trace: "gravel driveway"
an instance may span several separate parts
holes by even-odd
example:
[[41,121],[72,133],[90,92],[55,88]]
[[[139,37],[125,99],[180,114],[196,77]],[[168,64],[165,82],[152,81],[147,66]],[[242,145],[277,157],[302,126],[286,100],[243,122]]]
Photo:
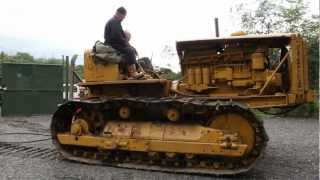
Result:
[[[14,147],[10,147],[9,151],[0,148],[0,179],[40,179],[97,180],[101,179],[108,180],[187,180],[231,179],[319,179],[319,139],[318,119],[294,118],[272,118],[263,118],[266,129],[270,139],[266,151],[265,157],[259,161],[251,171],[240,175],[224,177],[207,176],[203,176],[184,174],[179,174],[156,172],[100,166],[94,166],[66,161],[54,158],[55,151],[50,141],[46,141],[27,144],[22,144],[23,148],[18,149]],[[50,116],[37,116],[33,117],[7,118],[0,118],[0,133],[11,132],[31,132],[48,133],[48,129],[50,121]],[[0,136],[0,141],[21,141],[25,140],[47,138],[30,135],[12,135],[10,136]]]

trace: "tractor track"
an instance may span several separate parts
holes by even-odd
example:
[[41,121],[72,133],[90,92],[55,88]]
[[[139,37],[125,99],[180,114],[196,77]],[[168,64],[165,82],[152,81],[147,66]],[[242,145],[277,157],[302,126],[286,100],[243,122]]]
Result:
[[[255,167],[248,172],[234,176],[221,177],[197,175],[166,173],[151,171],[144,171],[125,168],[118,168],[103,166],[88,165],[80,163],[75,163],[64,160],[60,160],[60,155],[48,152],[48,156],[43,155],[46,151],[39,152],[35,146],[39,146],[43,150],[55,150],[50,141],[28,144],[16,144],[0,142],[0,169],[1,179],[61,179],[116,180],[124,179],[129,180],[204,180],[218,179],[220,180],[235,179],[304,179],[308,180],[319,179],[319,172],[318,127],[319,121],[315,118],[263,117],[265,128],[270,136],[270,140],[263,159],[257,163]],[[5,133],[5,132],[28,131],[38,133],[38,128],[49,129],[51,115],[44,116],[22,117],[4,117],[0,118],[0,132]],[[12,141],[18,140],[20,141],[29,139],[26,137],[22,138],[15,137]],[[30,127],[23,128],[23,124],[27,124],[30,122]],[[16,126],[7,125],[16,120]],[[14,150],[9,148],[11,145]]]
[[[120,98],[98,99],[69,102],[61,106],[54,116],[51,126],[53,142],[65,158],[71,160],[89,164],[93,164],[104,165],[137,169],[141,169],[157,171],[180,173],[201,174],[228,175],[242,173],[247,171],[253,167],[256,161],[261,158],[268,140],[268,137],[263,127],[263,122],[257,119],[251,111],[242,105],[235,102],[211,101],[192,98],[181,97],[179,98]],[[121,104],[125,104],[134,107],[139,107],[145,110],[150,106],[169,106],[182,107],[190,112],[196,112],[196,109],[206,109],[209,111],[213,111],[218,114],[223,113],[235,112],[239,113],[248,119],[256,132],[256,137],[261,140],[256,142],[254,148],[247,157],[237,160],[231,159],[227,161],[221,159],[207,158],[195,159],[197,162],[190,167],[178,165],[179,166],[163,166],[162,162],[156,162],[156,164],[149,164],[150,159],[138,158],[138,163],[131,159],[132,157],[140,155],[131,151],[127,156],[125,152],[116,152],[111,156],[107,153],[95,152],[81,148],[70,147],[62,145],[58,142],[56,137],[57,133],[62,132],[69,129],[70,123],[76,109],[80,107],[84,109],[95,109],[101,111],[106,107],[110,107]],[[183,158],[180,164],[186,164],[191,162]],[[161,160],[166,164],[170,164],[172,160]],[[124,157],[122,159],[130,159],[129,161],[116,159],[118,157]],[[104,157],[113,157],[106,161]],[[201,161],[205,163],[205,168],[201,165]],[[214,165],[218,163],[218,168]],[[141,156],[147,156],[146,154]]]

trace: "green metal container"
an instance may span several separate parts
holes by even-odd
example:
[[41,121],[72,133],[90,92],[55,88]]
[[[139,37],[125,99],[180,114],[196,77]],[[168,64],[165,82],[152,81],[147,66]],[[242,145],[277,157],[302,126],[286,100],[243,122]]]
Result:
[[53,113],[56,109],[58,104],[62,102],[63,67],[62,65],[54,65],[32,64],[24,64],[2,63],[0,68],[1,104],[2,116],[21,116],[39,114],[49,114]]

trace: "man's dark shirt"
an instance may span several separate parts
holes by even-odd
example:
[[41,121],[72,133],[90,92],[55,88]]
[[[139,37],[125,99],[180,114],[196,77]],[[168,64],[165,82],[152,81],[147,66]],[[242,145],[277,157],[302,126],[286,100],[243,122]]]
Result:
[[112,46],[128,46],[128,42],[126,40],[124,32],[122,28],[121,23],[119,20],[114,17],[113,16],[106,24],[104,33],[105,43],[106,44],[108,44]]

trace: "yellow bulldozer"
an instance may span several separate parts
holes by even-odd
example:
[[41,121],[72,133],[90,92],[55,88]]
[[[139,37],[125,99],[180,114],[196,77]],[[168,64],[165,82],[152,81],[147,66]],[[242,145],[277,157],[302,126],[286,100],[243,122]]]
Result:
[[124,72],[121,67],[121,62],[105,63],[97,63],[95,55],[92,50],[85,51],[84,68],[84,81],[78,85],[86,88],[86,93],[80,100],[71,100],[61,105],[53,115],[51,126],[53,142],[65,158],[80,162],[131,168],[176,172],[223,175],[240,173],[248,171],[263,154],[267,144],[268,137],[262,122],[251,110],[270,107],[285,108],[314,101],[314,91],[309,89],[308,72],[307,47],[306,41],[299,34],[287,33],[285,34],[251,35],[234,36],[202,40],[180,41],[175,44],[180,61],[182,76],[181,80],[173,81],[163,79],[154,72],[143,70],[143,65],[139,69],[147,74],[144,80],[126,80]]

